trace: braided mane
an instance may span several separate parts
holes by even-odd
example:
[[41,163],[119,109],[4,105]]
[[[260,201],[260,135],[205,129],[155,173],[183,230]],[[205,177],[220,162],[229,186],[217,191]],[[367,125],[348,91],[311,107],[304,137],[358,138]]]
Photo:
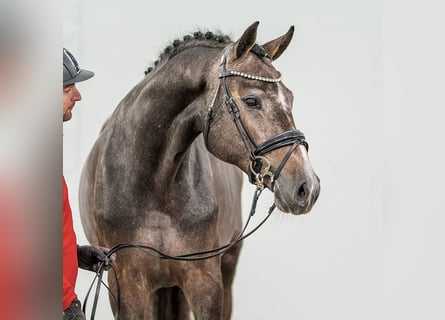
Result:
[[[220,33],[216,33],[208,31],[204,33],[200,31],[197,31],[192,34],[186,35],[182,39],[177,39],[173,41],[163,50],[158,59],[154,62],[153,66],[147,68],[144,73],[147,75],[155,69],[163,61],[173,57],[179,53],[184,49],[191,46],[202,45],[202,46],[213,47],[221,48],[232,42],[231,38],[227,35]],[[251,51],[255,54],[260,57],[265,57],[266,53],[263,47],[255,44]]]

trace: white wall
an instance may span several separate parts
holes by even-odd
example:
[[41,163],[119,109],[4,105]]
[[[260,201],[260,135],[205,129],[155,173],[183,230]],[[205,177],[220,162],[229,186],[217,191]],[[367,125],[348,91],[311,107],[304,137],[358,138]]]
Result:
[[[297,26],[293,42],[275,64],[295,97],[295,117],[297,125],[305,133],[310,144],[310,158],[321,180],[321,195],[310,215],[294,217],[276,213],[260,231],[245,242],[235,282],[233,319],[364,319],[444,319],[445,311],[441,306],[444,297],[445,265],[443,254],[445,211],[442,182],[445,178],[443,142],[445,137],[443,119],[445,74],[443,34],[439,2],[351,0],[283,1],[167,1],[86,1],[64,0],[64,45],[75,53],[82,67],[95,70],[95,78],[78,85],[85,99],[75,106],[73,120],[64,124],[64,172],[68,182],[79,243],[86,242],[77,212],[77,188],[80,170],[101,126],[120,100],[143,76],[144,69],[156,60],[161,50],[172,40],[198,28],[219,29],[237,38],[246,27],[256,20],[260,21],[258,43],[265,42],[286,32],[290,25]],[[78,293],[82,299],[93,275],[82,271],[79,276]],[[97,318],[111,318],[104,291]],[[252,187],[246,185],[243,195],[245,212],[250,204]],[[273,198],[268,193],[260,205],[264,212]]]

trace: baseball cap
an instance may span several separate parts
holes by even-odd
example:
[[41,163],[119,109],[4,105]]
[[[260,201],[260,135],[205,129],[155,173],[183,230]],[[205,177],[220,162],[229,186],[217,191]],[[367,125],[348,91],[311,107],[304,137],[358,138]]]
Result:
[[76,59],[67,49],[63,48],[63,85],[68,85],[79,82],[89,79],[94,76],[94,72],[80,68]]

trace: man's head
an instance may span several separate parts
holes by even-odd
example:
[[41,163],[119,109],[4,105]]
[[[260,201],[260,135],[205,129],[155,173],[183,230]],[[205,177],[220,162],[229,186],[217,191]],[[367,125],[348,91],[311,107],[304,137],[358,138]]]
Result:
[[67,49],[63,48],[63,121],[67,121],[71,119],[72,115],[71,112],[76,102],[81,100],[81,96],[78,90],[75,85],[78,82],[84,81],[94,76],[93,72],[86,70],[80,68],[75,58]]

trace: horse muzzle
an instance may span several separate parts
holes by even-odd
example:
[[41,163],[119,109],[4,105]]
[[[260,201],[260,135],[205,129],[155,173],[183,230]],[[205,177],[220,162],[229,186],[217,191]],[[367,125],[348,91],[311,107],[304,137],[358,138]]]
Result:
[[292,181],[283,175],[275,182],[274,190],[275,202],[276,205],[279,210],[285,213],[295,214],[294,215],[309,213],[317,200],[320,193],[320,180],[316,174],[313,171],[312,174],[306,175]]

